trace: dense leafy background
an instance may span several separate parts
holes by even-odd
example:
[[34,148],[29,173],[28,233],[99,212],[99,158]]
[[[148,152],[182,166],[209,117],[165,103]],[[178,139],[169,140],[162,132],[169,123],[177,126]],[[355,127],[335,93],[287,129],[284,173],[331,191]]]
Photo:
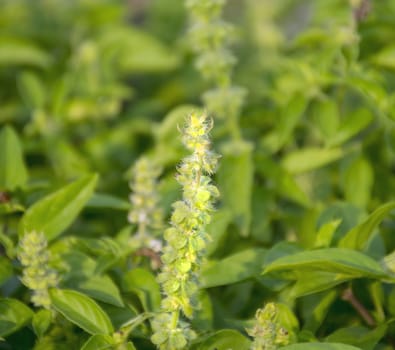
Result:
[[[249,349],[245,328],[251,326],[255,311],[269,301],[280,302],[280,318],[295,343],[283,349],[391,349],[395,348],[394,258],[390,255],[395,248],[394,230],[395,104],[395,1],[362,1],[368,13],[354,1],[299,0],[236,0],[227,2],[225,17],[237,25],[237,39],[234,51],[239,60],[233,79],[249,91],[241,119],[241,130],[246,143],[241,147],[230,144],[224,122],[216,119],[212,135],[215,150],[223,155],[216,180],[222,196],[209,229],[213,237],[201,278],[203,307],[192,323],[199,336],[192,349]],[[130,339],[137,349],[151,349],[149,314],[158,310],[161,295],[148,259],[137,257],[125,243],[134,230],[127,222],[130,168],[142,153],[161,158],[164,169],[160,186],[163,209],[169,214],[171,204],[181,193],[174,179],[175,167],[184,154],[177,127],[191,110],[201,106],[200,95],[208,88],[193,66],[193,56],[186,38],[187,18],[182,0],[123,1],[111,0],[0,0],[0,246],[0,349],[111,349],[113,331],[134,324]],[[21,235],[32,229],[45,232],[55,265],[62,277],[60,288],[50,292],[57,319],[29,304],[29,292],[20,282],[21,267],[17,261],[15,248]]]

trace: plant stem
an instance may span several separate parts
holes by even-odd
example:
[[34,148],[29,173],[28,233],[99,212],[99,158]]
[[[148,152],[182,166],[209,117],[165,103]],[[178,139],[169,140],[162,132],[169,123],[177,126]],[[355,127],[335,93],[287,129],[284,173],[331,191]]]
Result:
[[368,326],[373,327],[377,324],[369,312],[361,302],[357,299],[352,290],[350,286],[348,288],[344,290],[341,296],[341,300],[348,301],[359,314],[366,323]]
[[147,257],[154,263],[157,268],[160,268],[162,264],[162,262],[159,254],[152,249],[145,247],[143,247],[136,251],[135,255],[138,256],[143,256]]

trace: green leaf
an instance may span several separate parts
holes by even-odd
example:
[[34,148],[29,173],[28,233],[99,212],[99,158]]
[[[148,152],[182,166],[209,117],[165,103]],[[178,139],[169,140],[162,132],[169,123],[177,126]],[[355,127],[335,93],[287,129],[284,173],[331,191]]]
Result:
[[123,307],[124,305],[123,301],[118,288],[108,275],[102,276],[93,276],[90,278],[79,283],[76,287],[76,289],[88,295],[97,300],[111,304],[116,306]]
[[395,70],[395,45],[390,45],[388,46],[387,46],[382,50],[377,53],[372,59],[373,63],[374,63],[379,66],[386,68]]
[[223,260],[210,262],[203,267],[201,275],[201,286],[204,288],[226,285],[239,282],[246,279],[259,276],[265,259],[267,250],[260,248],[256,248],[254,249],[248,249],[234,254],[223,259]]
[[[262,267],[267,266],[275,260],[281,257],[286,256],[293,254],[302,250],[302,249],[294,243],[282,241],[273,246],[267,251]],[[262,276],[258,279],[260,283],[270,290],[275,291],[279,291],[283,289],[287,284],[290,284],[290,281],[285,279],[277,273],[272,274],[267,274]]]
[[103,35],[99,39],[99,44],[105,55],[107,52],[111,57],[116,57],[120,68],[124,73],[145,72],[156,72],[172,70],[179,64],[179,58],[175,50],[169,49],[148,33],[141,31],[130,26],[126,27],[112,27],[111,33],[104,31]]
[[105,194],[94,193],[87,203],[86,205],[87,207],[96,208],[111,209],[127,211],[131,208],[131,204],[127,201],[121,199],[111,195]]
[[51,289],[50,294],[52,304],[56,311],[60,312],[67,319],[87,332],[91,334],[101,333],[102,334],[111,334],[114,330],[108,315],[104,312],[98,304],[89,297],[81,293],[71,290]]
[[348,115],[339,128],[336,134],[331,138],[327,142],[328,146],[337,146],[342,144],[347,141],[367,127],[373,119],[372,113],[368,109],[360,108]]
[[50,104],[50,113],[53,115],[60,116],[63,111],[64,106],[66,105],[66,101],[68,101],[69,94],[73,84],[72,83],[73,78],[70,77],[71,73],[67,72],[62,76],[58,76],[52,88]]
[[25,208],[21,205],[17,203],[9,202],[5,202],[7,203],[0,203],[0,215],[17,213],[20,212],[24,212],[25,210]]
[[124,327],[126,323],[132,322],[135,320],[139,321],[141,318],[145,317],[141,311],[137,309],[135,305],[130,303],[126,303],[126,306],[121,308],[114,306],[110,304],[105,304],[104,302],[101,306],[109,316],[114,327],[117,330]]
[[352,249],[340,248],[326,248],[309,251],[305,251],[280,258],[276,260],[266,267],[264,273],[279,271],[292,271],[303,272],[320,271],[344,274],[356,277],[379,278],[386,277],[386,273],[383,269],[380,264],[368,256]]
[[75,219],[92,195],[97,181],[97,175],[87,175],[80,179],[41,199],[26,211],[19,225],[19,235],[21,236],[26,232],[35,230],[44,233],[48,240],[52,240],[62,233]]
[[114,341],[113,337],[108,335],[102,334],[95,334],[90,337],[83,345],[81,349],[82,350],[103,350],[107,349],[110,350],[114,349],[115,342]]
[[[5,251],[7,257],[11,259],[12,259],[16,256],[16,252],[15,245],[13,241],[9,236],[2,232],[1,233],[1,228],[0,230],[0,243]],[[6,266],[4,271],[6,274],[6,271],[7,267]]]
[[49,327],[52,321],[52,313],[50,310],[42,309],[35,314],[34,314],[32,322],[33,329],[35,333],[39,338],[43,336]]
[[338,294],[336,290],[332,289],[324,292],[307,296],[301,300],[301,307],[302,317],[304,321],[303,324],[303,330],[308,330],[315,333],[321,325],[327,315],[329,309],[334,302],[337,298]]
[[330,139],[336,132],[338,128],[339,124],[339,112],[338,107],[336,102],[328,98],[329,99],[315,101],[312,107],[312,113],[315,124],[318,128],[324,141]]
[[281,348],[283,350],[361,350],[363,349],[352,346],[344,344],[336,343],[320,343],[316,342],[318,343],[302,343],[289,345]]
[[32,110],[37,109],[42,109],[46,101],[46,90],[43,83],[36,74],[26,71],[21,73],[18,77],[18,87],[23,98],[27,106]]
[[[273,229],[271,225],[272,215],[274,206],[273,205],[276,195],[271,189],[262,186],[254,189],[252,196],[252,209],[251,238],[256,241],[263,244],[271,244],[273,237]],[[227,237],[232,237],[232,228],[230,225]],[[226,250],[226,244],[225,239],[222,244],[222,251]]]
[[334,287],[342,283],[350,280],[354,278],[354,275],[336,273],[321,271],[309,271],[308,274],[303,270],[299,272],[295,272],[294,278],[297,279],[295,283],[292,287],[290,291],[290,296],[293,298],[297,298],[303,296],[308,295],[326,290]]
[[264,265],[267,265],[278,259],[282,257],[285,257],[302,251],[302,248],[300,247],[296,244],[292,242],[284,241],[280,241],[282,242],[277,243],[270,248],[267,252],[266,257],[265,255]]
[[[7,258],[3,256],[0,256],[0,286],[10,278],[13,274],[13,267],[10,260]],[[1,239],[0,242],[1,244]]]
[[333,236],[335,232],[341,223],[342,222],[341,218],[336,220],[332,220],[322,225],[317,233],[314,246],[316,248],[325,248],[330,246]]
[[[125,250],[124,244],[121,244],[112,238],[108,236],[104,236],[99,238],[78,238],[76,242],[79,245],[81,245],[85,252],[87,250],[90,254],[95,256],[106,255],[112,254],[118,256],[122,254],[123,250]],[[128,227],[129,231],[127,232],[130,236],[130,227]]]
[[40,68],[44,68],[48,66],[51,61],[51,57],[44,51],[32,43],[11,38],[0,39],[0,65],[6,66],[15,65],[27,65],[36,66]]
[[384,310],[384,302],[385,295],[384,290],[386,286],[381,283],[381,281],[371,281],[368,286],[368,290],[372,301],[374,306],[374,310],[375,318],[378,324],[384,323],[386,318],[386,316]]
[[278,309],[276,319],[280,325],[286,329],[289,333],[289,335],[292,335],[292,339],[294,336],[296,341],[295,333],[299,330],[299,322],[297,318],[293,312],[288,305],[281,303],[276,303],[277,311]]
[[344,155],[343,151],[339,148],[312,148],[306,148],[290,152],[282,159],[282,164],[287,171],[292,174],[299,174],[311,171],[322,167],[339,159]]
[[291,136],[293,131],[297,125],[303,114],[306,108],[307,102],[306,97],[300,94],[295,94],[286,105],[281,108],[281,110],[278,123],[276,125],[276,132],[278,135],[278,145],[276,148],[277,150],[283,146],[287,142]]
[[129,341],[126,345],[126,350],[137,350],[132,342]]
[[389,271],[393,274],[395,273],[395,251],[392,251],[391,253],[382,258],[382,265]]
[[387,325],[383,324],[372,330],[359,326],[352,326],[350,327],[337,329],[335,332],[326,337],[326,341],[331,342],[340,342],[345,343],[356,346],[364,350],[373,350],[382,337],[383,338],[386,333],[387,329]]
[[392,285],[390,290],[386,298],[386,304],[388,312],[389,315],[394,319],[393,317],[395,316],[395,285]]
[[124,275],[122,282],[122,290],[125,292],[131,292],[136,294],[140,300],[146,312],[147,311],[155,311],[159,310],[161,299],[160,287],[159,286],[154,275],[148,270],[141,268],[136,268],[131,270]]
[[232,142],[224,145],[221,150],[223,156],[221,159],[221,165],[218,171],[218,182],[222,200],[226,208],[228,208],[233,215],[233,219],[240,231],[241,235],[245,237],[249,235],[251,219],[251,211],[252,193],[254,170],[254,166],[252,156],[253,149],[252,144],[245,142]]
[[357,158],[352,162],[346,170],[345,174],[344,185],[344,191],[346,200],[351,203],[357,206],[364,208],[367,206],[370,200],[371,194],[372,189],[374,181],[374,175],[372,167],[370,163],[366,159],[362,158]]
[[9,126],[4,126],[0,132],[0,190],[7,190],[12,191],[19,187],[24,187],[28,178],[27,170],[23,158],[22,146],[18,137],[13,128]]
[[207,231],[211,237],[210,243],[207,248],[207,254],[208,256],[215,252],[216,249],[221,246],[226,235],[226,230],[231,220],[231,214],[228,210],[221,208],[221,209],[213,213],[212,219],[210,223],[207,227]]
[[195,312],[193,317],[192,324],[193,329],[201,331],[208,331],[212,330],[213,326],[213,307],[211,299],[207,290],[201,289],[198,294],[198,302],[200,306]]
[[321,227],[331,221],[341,220],[341,222],[335,231],[332,240],[332,244],[337,244],[340,239],[350,230],[361,222],[365,216],[365,212],[361,209],[349,203],[343,202],[335,202],[332,204],[327,205],[321,213],[317,221],[317,226]]
[[71,249],[68,247],[66,251],[60,251],[55,248],[59,248],[60,244],[50,247],[51,255],[59,258],[58,262],[58,269],[64,269],[65,271],[63,274],[63,281],[74,283],[73,279],[82,280],[80,279],[86,280],[90,278],[96,274],[97,266],[97,262],[92,258],[88,255],[81,252],[75,249]]
[[380,110],[383,105],[386,101],[388,94],[382,83],[376,74],[366,74],[366,71],[360,73],[356,75],[350,75],[346,82],[347,82],[350,88],[358,91],[364,96],[368,98],[367,100],[375,110]]
[[32,317],[33,313],[31,309],[21,302],[15,299],[7,298],[0,298],[0,337],[4,337],[8,335],[13,333],[28,323]]
[[294,201],[299,204],[305,206],[310,206],[310,200],[304,191],[303,191],[295,180],[293,175],[292,175],[281,166],[271,159],[262,154],[258,154],[256,157],[255,162],[257,168],[257,172],[260,172],[272,182],[276,192],[282,196],[289,199]]
[[262,144],[265,149],[270,151],[270,153],[274,153],[278,151],[290,140],[295,129],[303,115],[307,105],[307,101],[306,97],[299,93],[297,93],[292,95],[290,99],[280,106],[279,112],[276,116],[276,128],[262,139]]
[[251,343],[249,339],[237,332],[238,331],[225,329],[217,332],[209,336],[201,342],[192,346],[190,350],[227,350],[231,349],[244,350],[249,350]]
[[352,249],[363,250],[366,244],[369,240],[371,236],[376,228],[388,213],[395,208],[395,200],[394,202],[390,202],[383,205],[378,208],[363,222],[349,231],[341,240],[339,243],[339,247],[350,248]]
[[52,164],[56,173],[59,177],[66,178],[77,178],[84,175],[89,173],[89,166],[86,159],[82,156],[80,151],[68,140],[64,137],[60,138],[55,138],[47,139],[46,149],[46,153]]

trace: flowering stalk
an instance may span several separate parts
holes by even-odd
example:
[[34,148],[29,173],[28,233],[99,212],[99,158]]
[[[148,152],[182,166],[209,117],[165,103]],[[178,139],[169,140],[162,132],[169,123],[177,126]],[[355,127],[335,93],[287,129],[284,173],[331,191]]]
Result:
[[256,322],[254,328],[246,331],[254,340],[251,346],[250,350],[277,350],[279,346],[288,344],[289,340],[289,336],[287,331],[282,327],[280,325],[277,319],[278,313],[277,306],[273,303],[267,303],[263,309],[258,309],[256,313]]
[[17,256],[23,267],[23,274],[21,280],[24,285],[33,291],[31,300],[35,306],[50,309],[51,301],[48,292],[49,288],[55,287],[58,282],[58,274],[52,269],[49,266],[50,255],[47,249],[47,241],[43,233],[37,233],[36,230],[25,234],[19,243],[18,252]]
[[184,349],[193,335],[183,318],[192,319],[194,310],[197,306],[195,297],[198,287],[198,277],[206,245],[209,237],[205,229],[211,218],[210,213],[213,209],[212,199],[219,195],[217,188],[212,184],[209,175],[213,173],[216,167],[218,156],[209,150],[210,142],[208,134],[212,127],[212,122],[204,115],[193,114],[188,118],[186,127],[182,130],[183,142],[186,148],[192,152],[191,156],[186,157],[178,168],[177,181],[183,186],[183,198],[173,204],[173,212],[171,216],[171,227],[166,230],[164,236],[167,243],[162,256],[163,267],[158,279],[161,284],[164,295],[161,306],[162,312],[153,321],[154,334],[151,339],[161,350],[169,350]]
[[196,61],[196,66],[204,78],[211,82],[215,87],[203,94],[203,99],[209,111],[221,118],[225,118],[230,132],[233,138],[237,140],[241,138],[240,131],[238,124],[238,118],[245,98],[246,92],[244,88],[232,85],[231,81],[232,71],[237,60],[229,48],[234,30],[233,26],[223,20],[221,16],[226,0],[187,0],[186,5],[191,18],[191,25],[189,33],[191,43],[197,56]]
[[130,200],[132,204],[132,208],[129,212],[128,217],[129,222],[137,225],[137,230],[136,235],[131,238],[140,247],[148,247],[156,251],[161,250],[161,243],[153,238],[150,231],[162,227],[162,218],[163,214],[161,209],[158,205],[159,200],[157,179],[161,173],[161,168],[154,162],[145,157],[141,157],[136,163],[133,169],[133,177],[129,184],[133,192],[130,196]]

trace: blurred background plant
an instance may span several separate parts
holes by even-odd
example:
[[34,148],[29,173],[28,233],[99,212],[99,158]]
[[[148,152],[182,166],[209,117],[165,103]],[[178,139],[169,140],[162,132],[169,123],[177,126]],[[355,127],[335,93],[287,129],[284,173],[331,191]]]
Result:
[[[333,272],[333,258],[354,255],[331,249],[348,249],[381,263],[392,273],[394,209],[395,119],[395,5],[394,1],[344,0],[245,0],[211,1],[221,7],[210,22],[226,29],[218,42],[230,63],[228,72],[214,84],[194,68],[198,53],[191,43],[191,11],[182,0],[36,0],[0,0],[0,257],[1,290],[0,316],[0,349],[33,348],[35,344],[62,344],[64,338],[58,330],[67,329],[68,347],[80,348],[86,341],[113,344],[113,333],[126,329],[137,349],[152,349],[149,314],[159,310],[161,294],[149,262],[129,258],[137,251],[128,241],[135,230],[126,223],[130,209],[128,181],[135,176],[135,162],[143,155],[155,160],[163,170],[158,183],[159,203],[167,219],[173,203],[181,196],[174,168],[185,155],[177,128],[193,109],[199,111],[201,98],[208,89],[241,86],[249,93],[243,95],[244,108],[237,111],[237,143],[224,119],[217,118],[212,134],[213,148],[223,155],[216,179],[221,197],[208,229],[213,239],[207,248],[208,259],[201,278],[200,309],[191,325],[199,336],[196,350],[236,346],[241,350],[250,346],[245,329],[253,329],[255,311],[269,301],[279,302],[282,326],[292,335],[290,343],[321,340],[351,344],[363,349],[391,349],[395,330],[390,318],[395,316],[394,289],[389,276],[383,277],[376,268],[357,270],[349,265]],[[29,292],[20,281],[22,271],[17,262],[17,246],[25,231],[44,232],[53,261],[49,269],[58,272],[60,292],[49,296],[58,313],[55,326],[44,328],[49,315],[32,313]],[[70,305],[89,296],[99,304],[102,323],[98,329],[71,316],[60,300],[67,299]],[[312,269],[295,277],[290,271],[280,271],[275,259],[319,251],[318,265],[324,272],[313,267],[316,256],[309,256]],[[99,173],[99,180],[87,173]]]

